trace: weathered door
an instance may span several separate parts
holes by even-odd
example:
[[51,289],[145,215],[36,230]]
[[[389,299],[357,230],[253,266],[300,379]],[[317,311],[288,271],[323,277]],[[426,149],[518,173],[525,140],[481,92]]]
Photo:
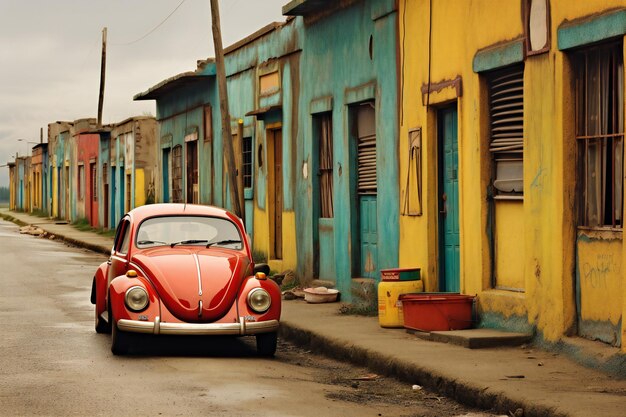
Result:
[[439,228],[440,252],[439,256],[440,264],[440,291],[460,292],[460,250],[459,227],[458,170],[457,107],[452,107],[438,111],[439,170]]
[[109,194],[108,165],[104,162],[102,170],[103,194],[103,226],[105,229],[109,227]]
[[117,211],[116,208],[117,188],[117,173],[116,166],[112,166],[111,169],[111,212],[110,214],[111,218],[110,223],[112,226],[116,225],[116,221],[117,219],[116,215]]
[[170,199],[169,193],[170,181],[169,177],[170,155],[170,148],[165,148],[167,149],[163,149],[162,164],[162,190],[163,202],[168,203]]
[[374,103],[368,102],[359,106],[357,112],[357,169],[358,205],[360,253],[360,277],[376,278],[377,272],[377,189],[376,144],[376,127]]
[[186,143],[187,149],[186,154],[187,152],[187,180],[186,178],[187,191],[186,202],[189,203],[196,204],[199,202],[198,173],[198,163],[197,140],[193,140]]
[[90,223],[92,227],[97,227],[97,221],[98,217],[97,213],[98,209],[97,202],[97,183],[96,185],[97,177],[97,168],[96,163],[90,163],[90,184],[89,182],[90,190],[90,206],[89,208],[90,212],[89,216]]
[[118,195],[119,218],[121,218],[125,213],[125,173],[124,166],[120,164],[119,171],[119,179],[120,189]]
[[270,168],[272,171],[269,200],[270,215],[271,247],[273,259],[282,259],[282,250],[283,246],[282,239],[282,224],[283,200],[282,147],[282,131],[279,129],[270,131],[270,135],[273,139],[272,149],[273,153],[272,164]]

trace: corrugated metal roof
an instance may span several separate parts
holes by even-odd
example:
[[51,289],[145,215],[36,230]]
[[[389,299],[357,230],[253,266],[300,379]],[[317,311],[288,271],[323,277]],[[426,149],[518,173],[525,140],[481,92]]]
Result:
[[326,7],[336,2],[335,1],[327,0],[292,0],[282,8],[282,15],[301,16],[305,16],[317,12]]

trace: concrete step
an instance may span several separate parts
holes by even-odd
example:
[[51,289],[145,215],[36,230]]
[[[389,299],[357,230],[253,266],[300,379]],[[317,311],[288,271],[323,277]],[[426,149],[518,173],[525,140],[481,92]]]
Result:
[[492,329],[481,328],[481,329],[423,332],[411,330],[406,331],[421,339],[444,343],[448,343],[458,345],[466,348],[473,349],[508,346],[518,346],[530,342],[532,338],[532,334],[528,333],[523,333],[509,332]]

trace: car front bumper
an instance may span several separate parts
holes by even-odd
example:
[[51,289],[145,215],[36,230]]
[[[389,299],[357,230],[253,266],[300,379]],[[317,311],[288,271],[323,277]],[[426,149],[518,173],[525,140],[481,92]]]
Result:
[[279,320],[272,320],[256,322],[245,321],[243,317],[239,317],[239,322],[233,323],[180,323],[160,322],[158,316],[154,322],[123,319],[117,321],[118,330],[135,333],[173,335],[225,335],[238,336],[253,335],[278,331],[279,324]]

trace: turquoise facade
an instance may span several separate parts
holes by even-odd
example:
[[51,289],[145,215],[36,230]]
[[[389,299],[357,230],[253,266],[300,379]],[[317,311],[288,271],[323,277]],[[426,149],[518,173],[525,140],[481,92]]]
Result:
[[[398,15],[395,1],[365,0],[342,7],[333,2],[307,1],[291,2],[283,8],[283,14],[303,16],[303,34],[299,97],[300,123],[297,144],[297,182],[295,207],[298,235],[298,274],[305,278],[326,278],[336,280],[337,287],[345,294],[350,294],[352,279],[363,275],[360,270],[361,258],[359,237],[363,215],[358,207],[355,124],[358,106],[366,102],[374,103],[375,114],[377,182],[375,223],[377,227],[377,258],[372,276],[378,279],[380,269],[398,266],[399,213],[398,176],[398,105],[397,46]],[[314,115],[329,111],[332,117],[334,218],[319,219],[318,201],[315,197],[316,190],[318,138],[315,132]]]

